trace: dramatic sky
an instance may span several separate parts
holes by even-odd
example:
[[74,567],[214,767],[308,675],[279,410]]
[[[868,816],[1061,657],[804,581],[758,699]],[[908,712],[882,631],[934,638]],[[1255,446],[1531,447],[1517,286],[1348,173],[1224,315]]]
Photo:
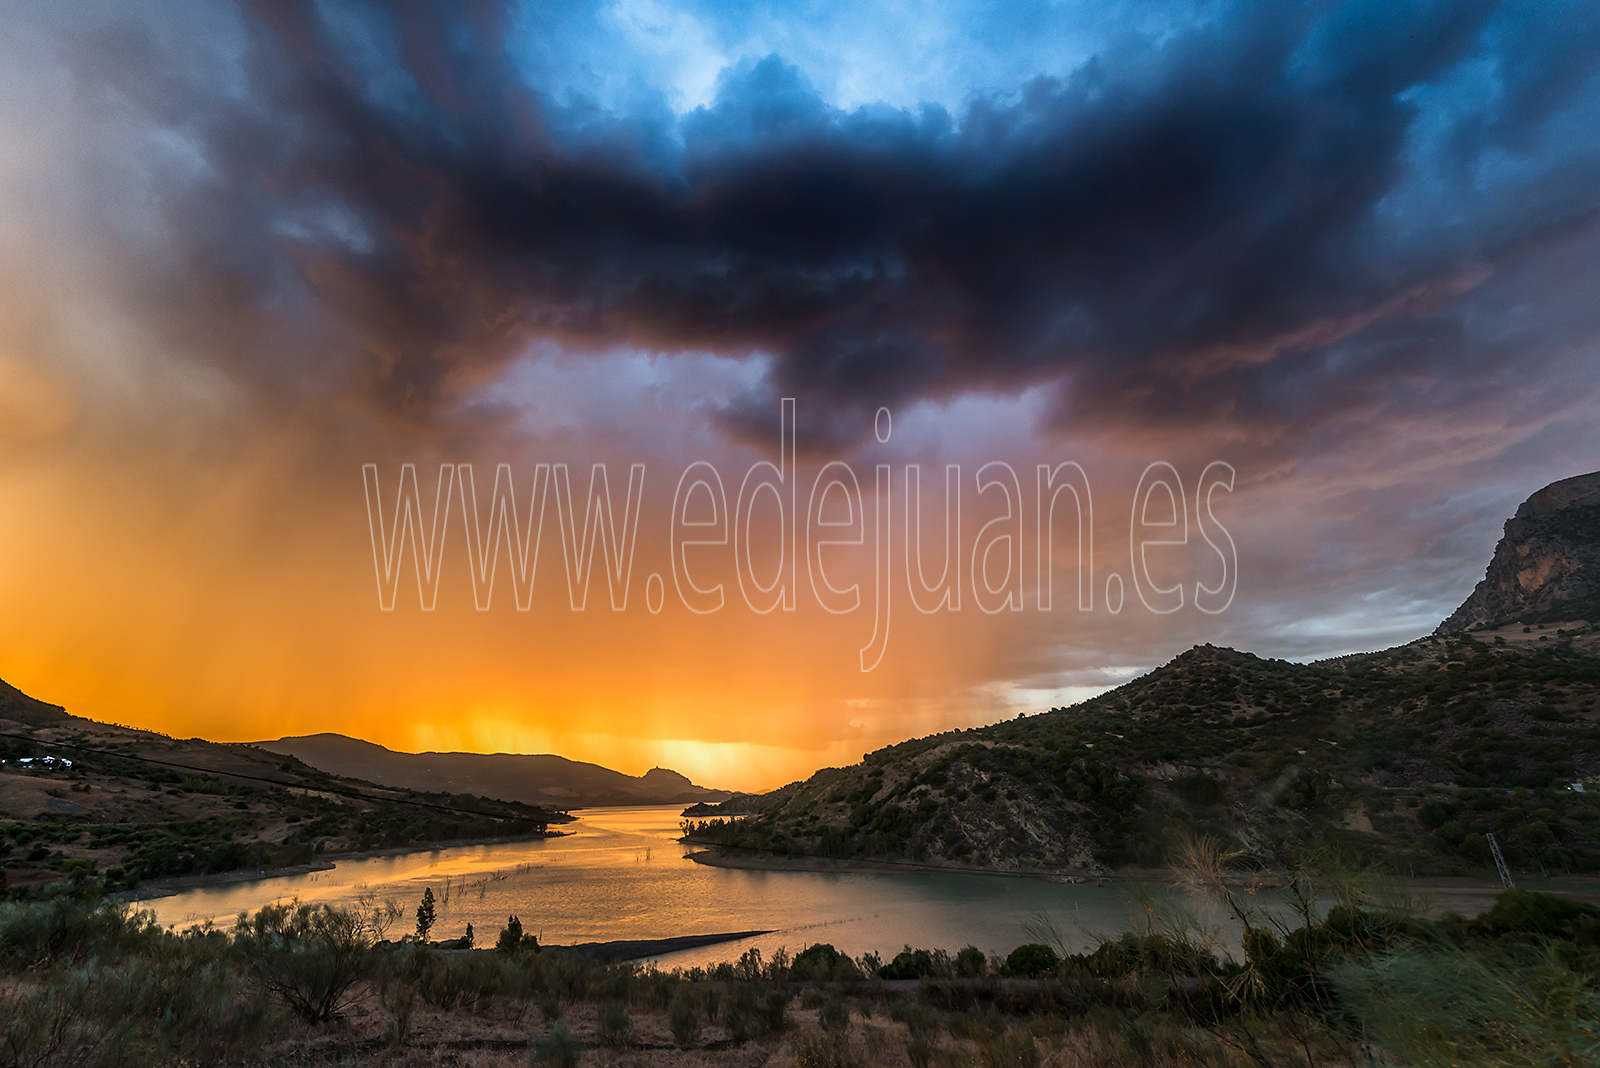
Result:
[[[559,3],[7,2],[0,51],[0,677],[82,715],[231,741],[337,729],[400,749],[552,751],[638,773],[662,763],[713,786],[766,788],[905,737],[1012,716],[1087,696],[1205,641],[1300,660],[1395,644],[1426,633],[1472,590],[1509,512],[1540,485],[1600,467],[1600,8],[1589,2],[1375,2]],[[944,587],[946,467],[959,466],[959,530]],[[1040,464],[1066,489],[1041,524]],[[792,450],[780,444],[786,397],[795,413]]]

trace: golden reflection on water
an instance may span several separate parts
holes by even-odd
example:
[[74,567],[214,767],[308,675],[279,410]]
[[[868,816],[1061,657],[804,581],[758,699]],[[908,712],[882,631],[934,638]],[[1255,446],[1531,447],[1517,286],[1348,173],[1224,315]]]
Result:
[[853,956],[874,950],[889,958],[904,945],[955,950],[969,943],[1000,954],[1034,938],[1041,918],[1047,918],[1071,949],[1087,948],[1096,934],[1115,934],[1129,926],[1129,896],[1121,886],[1065,885],[1030,879],[931,874],[884,875],[751,871],[709,867],[686,860],[678,842],[679,807],[582,809],[567,836],[543,841],[477,846],[341,861],[330,871],[198,889],[147,903],[163,925],[231,924],[238,913],[288,899],[350,906],[365,892],[395,902],[405,910],[388,937],[409,933],[424,886],[434,889],[437,915],[433,938],[456,938],[472,923],[477,946],[489,946],[512,913],[547,945],[771,928],[770,935],[660,957],[665,967],[730,960],[754,945],[768,956],[780,946],[793,952],[815,942],[828,942]]

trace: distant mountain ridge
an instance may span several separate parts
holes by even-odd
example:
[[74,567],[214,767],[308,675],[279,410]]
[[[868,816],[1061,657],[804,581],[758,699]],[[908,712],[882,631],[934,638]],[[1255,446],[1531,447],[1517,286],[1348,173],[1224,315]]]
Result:
[[1600,471],[1557,481],[1532,494],[1507,522],[1484,578],[1464,602],[1434,633],[1449,636],[1487,625],[1514,621],[1530,623],[1583,619],[1593,622],[1600,616]]
[[730,792],[700,787],[676,771],[657,767],[636,778],[598,765],[549,754],[488,754],[457,752],[404,753],[334,732],[252,743],[261,749],[292,756],[325,772],[401,788],[432,792],[470,793],[485,797],[567,809],[602,806],[716,802],[728,799]]

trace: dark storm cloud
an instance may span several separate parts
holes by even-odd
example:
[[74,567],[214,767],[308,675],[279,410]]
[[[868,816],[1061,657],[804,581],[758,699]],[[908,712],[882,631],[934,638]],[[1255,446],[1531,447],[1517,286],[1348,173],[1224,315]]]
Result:
[[[245,10],[234,85],[183,40],[126,23],[78,40],[68,52],[89,97],[126,102],[195,143],[208,164],[167,213],[179,253],[163,299],[192,333],[233,337],[232,358],[262,379],[334,372],[272,351],[266,340],[318,323],[321,359],[341,368],[351,352],[359,392],[390,412],[423,422],[436,418],[448,376],[487,374],[543,337],[580,349],[619,345],[773,355],[767,391],[727,418],[770,423],[770,395],[800,394],[817,443],[860,435],[879,403],[1058,381],[1069,418],[1314,425],[1320,417],[1368,397],[1398,365],[1433,375],[1472,370],[1461,297],[1498,269],[1591,222],[1600,199],[1596,154],[1564,140],[1556,121],[1593,93],[1599,35],[1527,8],[1442,0],[1431,4],[1243,5],[1159,44],[1126,39],[1062,79],[1038,77],[1009,94],[977,95],[955,116],[940,107],[835,109],[778,56],[726,70],[714,104],[678,117],[657,97],[619,114],[547,93],[510,58],[507,14],[495,6],[262,4]],[[1480,100],[1466,75],[1481,67],[1494,86]],[[1483,176],[1499,160],[1514,173],[1497,187]],[[198,285],[210,310],[187,310]]]

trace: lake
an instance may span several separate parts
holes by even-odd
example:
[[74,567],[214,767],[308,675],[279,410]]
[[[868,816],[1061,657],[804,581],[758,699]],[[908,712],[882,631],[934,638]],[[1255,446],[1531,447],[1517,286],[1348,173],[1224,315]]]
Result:
[[560,944],[765,929],[774,934],[657,957],[664,968],[730,960],[754,945],[768,957],[780,946],[793,951],[824,941],[853,956],[876,950],[887,960],[905,945],[954,951],[968,944],[1002,954],[1030,940],[1046,917],[1073,950],[1092,946],[1095,933],[1117,934],[1129,926],[1131,897],[1123,884],[1059,884],[1034,879],[952,874],[858,874],[756,871],[705,866],[684,859],[686,848],[677,842],[680,806],[581,809],[567,836],[539,841],[464,847],[340,861],[334,870],[198,889],[144,903],[163,925],[183,927],[207,921],[229,927],[238,913],[293,899],[337,905],[350,904],[364,891],[399,902],[406,914],[388,933],[393,938],[413,930],[415,909],[425,887],[432,887],[437,903],[436,939],[457,937],[471,922],[478,946],[490,946],[512,913],[544,943]]

